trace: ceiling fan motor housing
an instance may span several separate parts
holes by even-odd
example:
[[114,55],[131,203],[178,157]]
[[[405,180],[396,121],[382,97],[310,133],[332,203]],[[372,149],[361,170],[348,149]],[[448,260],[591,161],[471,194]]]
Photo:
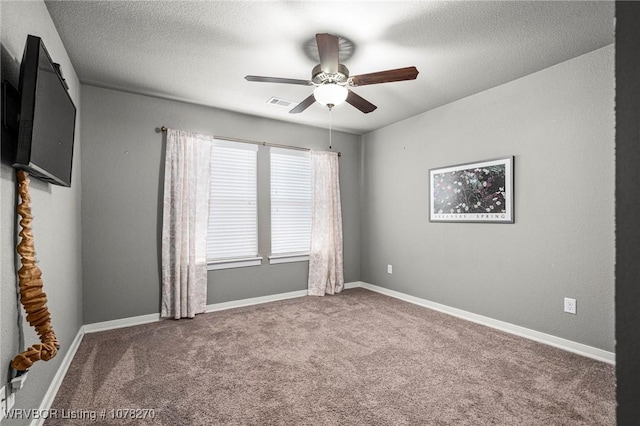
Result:
[[320,63],[313,68],[312,73],[312,80],[314,84],[320,85],[328,83],[333,83],[343,85],[347,83],[349,76],[349,71],[346,66],[342,64],[338,64],[338,73],[329,73],[322,71],[322,67]]

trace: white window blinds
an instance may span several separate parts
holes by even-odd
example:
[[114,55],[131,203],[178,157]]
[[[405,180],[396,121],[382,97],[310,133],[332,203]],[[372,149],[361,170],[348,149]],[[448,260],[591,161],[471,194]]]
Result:
[[258,147],[254,145],[215,140],[212,145],[211,156],[210,210],[207,240],[207,260],[236,259],[258,256],[257,211],[257,153]]
[[311,183],[311,165],[309,152],[277,148],[271,148],[270,153],[271,195],[271,255],[294,254],[308,254],[310,247],[311,225],[311,204],[312,200]]

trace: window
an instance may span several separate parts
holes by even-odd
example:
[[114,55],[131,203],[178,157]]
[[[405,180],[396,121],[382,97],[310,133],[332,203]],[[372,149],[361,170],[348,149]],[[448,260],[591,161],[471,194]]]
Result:
[[258,265],[262,262],[258,254],[257,205],[257,145],[214,140],[211,152],[211,163],[209,221],[207,237],[207,258],[209,269],[219,269],[233,267]]
[[302,260],[307,260],[310,247],[311,225],[311,205],[312,201],[311,186],[311,165],[309,152],[300,151],[289,149],[271,148],[270,154],[271,194],[271,250],[270,263],[278,263]]

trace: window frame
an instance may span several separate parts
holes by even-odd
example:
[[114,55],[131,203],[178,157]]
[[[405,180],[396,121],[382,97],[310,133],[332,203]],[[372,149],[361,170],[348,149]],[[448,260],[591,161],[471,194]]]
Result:
[[[271,147],[269,154],[270,174],[269,172],[270,186],[270,226],[271,230],[269,264],[277,264],[295,262],[308,261],[309,257],[311,233],[312,186],[311,165],[311,159],[309,150],[300,150],[277,147]],[[308,222],[309,248],[306,250],[298,250],[274,252],[274,176],[276,180],[281,177],[274,174],[274,155],[282,157],[289,157],[304,158],[308,159],[308,171],[304,169],[303,173],[308,173],[309,192],[308,190],[308,205],[309,213]]]
[[[214,157],[216,148],[236,149],[246,151],[254,152],[253,158],[254,166],[252,173],[255,178],[253,189],[254,193],[253,203],[254,202],[255,219],[253,232],[255,236],[255,252],[245,256],[232,255],[228,257],[210,257],[209,235],[213,226],[210,222],[207,231],[207,270],[215,270],[254,266],[258,266],[262,264],[262,258],[259,253],[259,231],[258,224],[259,220],[258,207],[259,190],[258,173],[258,146],[244,143],[215,139],[212,141],[211,154],[211,163],[210,194],[213,194],[214,174],[214,166],[215,162]],[[213,200],[211,198],[209,208],[209,219],[211,222],[212,214],[212,206]]]

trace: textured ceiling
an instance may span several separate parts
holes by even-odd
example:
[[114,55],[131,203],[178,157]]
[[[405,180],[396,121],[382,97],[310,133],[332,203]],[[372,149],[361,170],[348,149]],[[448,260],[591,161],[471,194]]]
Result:
[[271,118],[324,127],[329,125],[329,111],[316,103],[301,114],[289,114],[288,109],[266,104],[272,96],[299,103],[312,92],[312,87],[244,81],[246,74],[303,79],[311,79],[311,68],[316,64],[304,49],[317,32],[326,32],[348,38],[354,45],[353,54],[344,63],[354,75],[414,65],[421,71],[416,80],[364,86],[352,90],[379,107],[373,112],[365,115],[346,103],[334,108],[332,116],[333,128],[359,135],[537,71],[612,43],[614,39],[614,2],[565,2],[517,1],[513,2],[453,1],[351,1],[347,2],[221,1],[48,1],[47,6],[82,83],[200,104]]

